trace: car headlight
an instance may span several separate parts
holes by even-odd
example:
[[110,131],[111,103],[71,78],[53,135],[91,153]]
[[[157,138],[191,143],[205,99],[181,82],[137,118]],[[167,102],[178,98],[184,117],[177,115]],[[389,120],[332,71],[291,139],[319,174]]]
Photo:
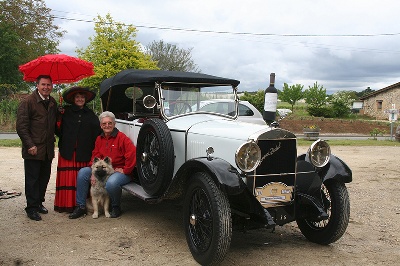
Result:
[[254,170],[259,165],[261,158],[261,151],[258,145],[253,141],[249,141],[241,145],[237,150],[235,154],[235,160],[237,165],[239,169],[245,172],[250,172]]
[[325,141],[319,139],[319,140],[315,141],[310,147],[308,151],[308,156],[309,158],[311,163],[316,167],[324,167],[329,161],[330,155],[331,153],[329,144]]

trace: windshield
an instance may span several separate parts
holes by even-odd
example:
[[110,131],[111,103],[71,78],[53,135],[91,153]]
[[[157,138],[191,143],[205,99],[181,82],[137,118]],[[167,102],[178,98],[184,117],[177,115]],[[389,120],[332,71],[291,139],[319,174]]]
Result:
[[197,87],[192,87],[170,86],[164,85],[161,90],[163,99],[162,106],[165,116],[169,118],[180,115],[198,113],[200,112],[205,113],[211,113],[225,116],[236,117],[236,94],[234,89],[230,86],[221,86],[205,87],[201,88]]

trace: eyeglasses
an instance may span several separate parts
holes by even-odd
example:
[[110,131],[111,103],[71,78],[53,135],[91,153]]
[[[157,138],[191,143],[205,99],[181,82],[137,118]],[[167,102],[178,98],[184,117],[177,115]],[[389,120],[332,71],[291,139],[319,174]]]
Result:
[[106,125],[110,126],[113,125],[113,122],[105,122],[100,124],[102,125],[100,126],[108,126]]

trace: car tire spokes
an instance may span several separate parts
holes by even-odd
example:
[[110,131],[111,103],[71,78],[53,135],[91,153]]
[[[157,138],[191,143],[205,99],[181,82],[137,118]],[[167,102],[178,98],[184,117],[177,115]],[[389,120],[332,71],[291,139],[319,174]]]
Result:
[[329,244],[339,239],[344,233],[349,223],[350,209],[350,204],[348,192],[344,183],[336,180],[332,179],[325,181],[321,187],[321,194],[325,212],[328,214],[328,219],[316,222],[311,219],[303,218],[296,219],[299,228],[305,237],[312,242],[320,244]]
[[157,174],[158,169],[157,167],[158,153],[155,147],[154,142],[156,142],[157,141],[153,132],[149,130],[146,133],[144,144],[144,152],[146,155],[146,159],[143,163],[142,168],[142,172],[145,179],[150,182],[154,182],[154,180]]
[[149,165],[148,166],[154,178],[156,177],[158,172],[159,152],[159,146],[158,141],[155,135],[154,136],[154,132],[149,132],[148,136],[149,136],[148,140],[150,141],[146,144],[146,147],[148,147],[148,161]]
[[191,178],[184,202],[184,222],[186,238],[191,252],[196,261],[202,265],[210,265],[217,264],[222,261],[230,245],[232,234],[232,223],[230,206],[227,197],[216,185],[211,177],[206,172],[196,172]]
[[199,188],[193,195],[191,204],[190,213],[196,217],[196,222],[194,225],[190,225],[190,229],[191,235],[193,242],[197,249],[204,252],[208,248],[212,238],[212,217],[210,211],[207,207],[207,205],[209,206],[208,200],[206,194]]
[[172,137],[168,127],[161,119],[156,118],[146,119],[140,130],[137,141],[137,157],[142,159],[137,161],[137,166],[140,184],[141,184],[145,192],[153,196],[159,196],[165,192],[172,178],[174,167],[174,162],[175,158],[174,153],[174,149]]

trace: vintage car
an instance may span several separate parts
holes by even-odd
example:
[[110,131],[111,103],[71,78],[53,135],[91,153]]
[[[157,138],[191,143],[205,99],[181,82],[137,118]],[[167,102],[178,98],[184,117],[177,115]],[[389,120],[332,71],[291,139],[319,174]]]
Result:
[[[100,92],[103,110],[112,111],[116,116],[117,128],[129,136],[137,147],[137,179],[124,186],[124,190],[149,203],[158,203],[167,199],[179,200],[183,205],[184,230],[189,248],[195,260],[202,265],[216,264],[223,260],[229,248],[233,229],[272,228],[295,221],[303,235],[310,241],[321,244],[329,244],[339,239],[344,233],[349,222],[350,208],[349,197],[345,184],[352,181],[352,173],[349,167],[339,158],[332,154],[328,143],[320,139],[312,143],[306,153],[298,156],[296,135],[279,127],[278,123],[264,124],[252,124],[238,121],[238,80],[197,73],[127,69],[102,82]],[[228,100],[235,102],[234,108],[230,112],[202,109],[200,105],[206,101]]]

